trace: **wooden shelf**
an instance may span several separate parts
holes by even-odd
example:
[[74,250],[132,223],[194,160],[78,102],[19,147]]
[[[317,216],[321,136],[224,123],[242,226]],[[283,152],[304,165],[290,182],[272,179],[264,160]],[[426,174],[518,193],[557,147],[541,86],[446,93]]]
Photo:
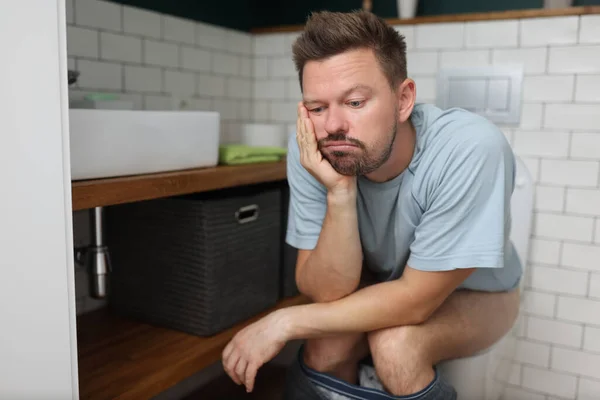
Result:
[[[535,9],[517,10],[483,13],[471,13],[431,16],[425,16],[408,19],[402,19],[394,18],[384,19],[391,25],[410,25],[430,23],[464,22],[475,21],[504,20],[511,19],[534,18],[565,16],[577,15],[600,14],[600,6],[580,6],[557,9]],[[289,25],[287,26],[279,26],[259,28],[252,29],[252,33],[257,34],[266,33],[289,32],[298,32],[304,29],[304,25]]]
[[275,181],[286,179],[286,164],[284,160],[279,162],[250,164],[235,166],[221,166],[153,174],[102,179],[76,181],[72,182],[72,207],[74,211],[91,208],[179,195]]
[[84,399],[128,399],[135,400],[151,398],[215,362],[220,360],[222,351],[233,336],[244,327],[276,309],[308,303],[308,299],[302,295],[285,299],[278,303],[276,307],[215,336],[203,338],[177,331],[158,327],[115,316],[103,309],[79,316],[77,321],[79,377],[80,397]]

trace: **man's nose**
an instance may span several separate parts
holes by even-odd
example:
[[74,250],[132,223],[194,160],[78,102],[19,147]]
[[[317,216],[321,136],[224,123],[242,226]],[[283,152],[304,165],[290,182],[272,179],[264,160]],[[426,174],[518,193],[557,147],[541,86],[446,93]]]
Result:
[[347,122],[343,114],[342,110],[336,107],[330,107],[328,110],[324,127],[326,132],[329,134],[344,132],[347,132],[348,127]]

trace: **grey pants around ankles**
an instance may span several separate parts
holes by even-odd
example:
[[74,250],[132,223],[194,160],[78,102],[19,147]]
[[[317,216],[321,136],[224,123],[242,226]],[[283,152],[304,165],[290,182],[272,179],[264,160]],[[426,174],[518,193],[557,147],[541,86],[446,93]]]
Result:
[[289,369],[286,378],[283,400],[457,400],[457,395],[455,389],[441,378],[437,370],[433,381],[424,389],[414,394],[402,396],[395,396],[376,388],[377,385],[353,385],[327,374],[321,373],[310,368],[303,362],[303,346]]

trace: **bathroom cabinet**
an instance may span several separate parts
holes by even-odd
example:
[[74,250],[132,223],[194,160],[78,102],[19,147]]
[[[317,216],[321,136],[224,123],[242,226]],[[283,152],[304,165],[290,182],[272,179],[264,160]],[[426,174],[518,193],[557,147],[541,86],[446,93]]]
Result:
[[[275,309],[308,302],[304,295],[282,299],[275,307],[214,336],[204,338],[169,329],[154,326],[113,315],[106,308],[77,317],[77,329],[79,388],[81,399],[130,399],[151,398],[220,359],[222,350],[236,332],[265,314]],[[72,182],[72,210],[79,210],[200,192],[275,181],[285,181],[287,165],[283,162],[214,167],[134,176]]]

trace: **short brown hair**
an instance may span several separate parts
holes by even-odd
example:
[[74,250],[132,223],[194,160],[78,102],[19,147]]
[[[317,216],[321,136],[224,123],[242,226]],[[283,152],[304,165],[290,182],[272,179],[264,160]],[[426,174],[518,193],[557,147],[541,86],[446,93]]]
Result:
[[293,58],[299,77],[301,91],[303,68],[307,62],[313,60],[322,60],[349,50],[368,48],[373,50],[380,65],[392,88],[394,88],[407,77],[406,54],[406,47],[405,38],[383,20],[371,12],[363,11],[356,11],[347,13],[322,11],[313,13],[308,19],[303,32],[292,46]]

